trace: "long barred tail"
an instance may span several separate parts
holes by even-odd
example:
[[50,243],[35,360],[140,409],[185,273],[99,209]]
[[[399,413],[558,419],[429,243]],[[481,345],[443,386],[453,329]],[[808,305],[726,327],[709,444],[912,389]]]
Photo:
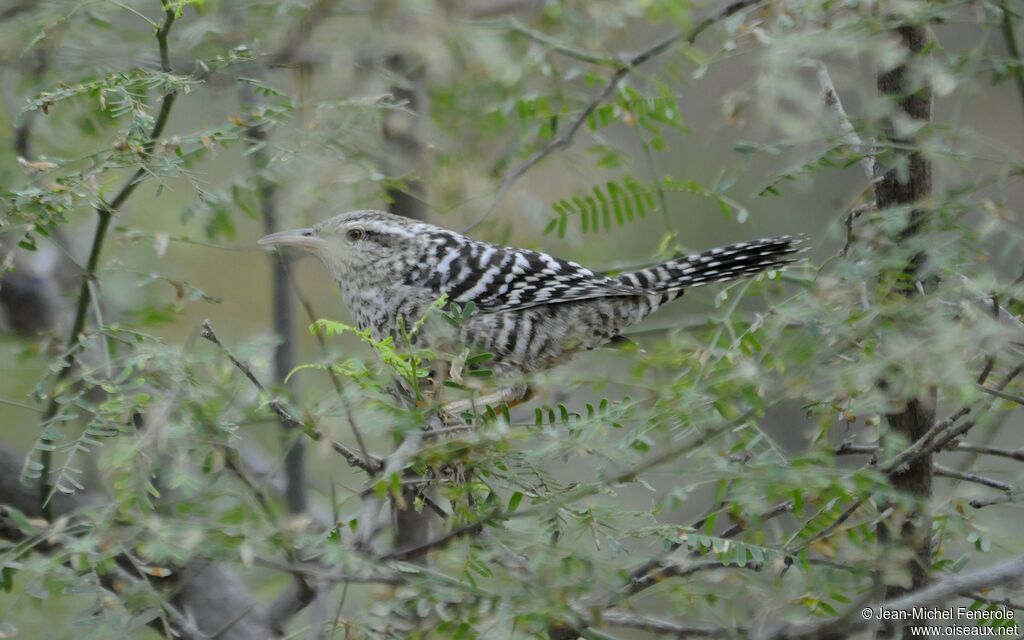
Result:
[[727,245],[666,262],[657,266],[619,276],[619,280],[625,284],[649,290],[654,294],[681,294],[683,289],[738,279],[776,268],[796,261],[795,255],[803,250],[800,246],[805,236],[780,236]]

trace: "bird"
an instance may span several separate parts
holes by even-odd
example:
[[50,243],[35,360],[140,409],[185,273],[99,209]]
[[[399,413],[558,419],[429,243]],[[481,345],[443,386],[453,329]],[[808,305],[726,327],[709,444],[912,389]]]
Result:
[[788,235],[735,243],[665,261],[649,268],[616,275],[600,274],[579,264],[541,252],[485,242],[428,223],[375,210],[358,210],[333,216],[311,227],[271,233],[257,241],[260,245],[303,248],[320,258],[340,289],[342,301],[351,312],[359,329],[368,331],[375,340],[390,338],[401,344],[403,330],[414,326],[442,299],[473,311],[457,328],[442,329],[436,322],[414,335],[430,348],[457,354],[460,347],[491,355],[486,365],[500,389],[473,406],[503,401],[511,406],[530,398],[529,374],[559,366],[577,353],[613,342],[625,330],[691,288],[748,277],[795,262],[804,236]]

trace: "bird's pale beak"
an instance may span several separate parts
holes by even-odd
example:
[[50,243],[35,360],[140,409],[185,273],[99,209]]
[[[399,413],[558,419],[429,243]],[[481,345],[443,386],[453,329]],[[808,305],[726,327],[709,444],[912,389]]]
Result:
[[263,245],[291,246],[309,249],[316,249],[323,245],[323,240],[319,238],[315,230],[311,228],[304,228],[277,232],[265,236],[258,241],[258,244]]

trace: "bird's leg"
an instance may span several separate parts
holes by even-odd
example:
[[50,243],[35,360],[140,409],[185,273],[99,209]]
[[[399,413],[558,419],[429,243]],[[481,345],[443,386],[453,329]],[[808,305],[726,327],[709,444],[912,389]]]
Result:
[[526,384],[513,385],[515,386],[501,388],[496,392],[477,398],[470,398],[452,401],[441,408],[445,413],[456,416],[468,411],[473,411],[478,408],[483,408],[489,405],[499,405],[504,402],[510,409],[529,400],[532,395],[532,389]]
[[432,369],[431,373],[428,378],[431,382],[432,387],[430,391],[429,397],[424,398],[428,406],[435,406],[440,404],[446,380],[451,377],[451,362],[444,360],[436,360]]

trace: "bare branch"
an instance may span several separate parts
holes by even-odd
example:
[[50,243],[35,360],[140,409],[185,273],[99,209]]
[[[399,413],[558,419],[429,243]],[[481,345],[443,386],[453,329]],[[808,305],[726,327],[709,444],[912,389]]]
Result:
[[1007,483],[999,481],[973,473],[963,472],[947,468],[939,465],[935,465],[934,470],[935,475],[978,484],[1003,491],[1008,493],[1013,490],[1013,486]]
[[1024,462],[1024,449],[1020,448],[1012,450],[999,448],[988,446],[983,446],[966,443],[961,443],[957,445],[956,450],[965,452],[998,457],[1002,457],[1018,461]]
[[[988,446],[983,446],[966,443],[958,443],[955,448],[956,451],[1007,458],[1019,461],[1024,461],[1024,449],[1004,449]],[[851,455],[874,455],[879,451],[878,447],[874,445],[862,445],[844,444],[835,450],[834,454],[838,456]]]
[[[293,318],[288,273],[289,253],[274,250],[271,254],[271,272],[270,305],[273,317],[273,332],[281,341],[273,348],[273,380],[275,385],[288,386],[286,378],[295,367],[295,346],[293,336]],[[246,138],[251,151],[249,155],[253,176],[256,181],[256,194],[259,204],[264,234],[280,230],[278,219],[278,186],[265,175],[270,159],[266,151],[267,133],[263,127],[256,125],[246,129]],[[305,451],[301,439],[289,442],[289,426],[282,422],[287,450],[285,456],[285,504],[291,513],[301,513],[306,510],[307,503],[305,485]],[[244,108],[252,108],[256,99],[249,84],[244,82],[241,86],[241,101]]]
[[[294,322],[290,291],[289,270],[290,253],[275,250],[271,255],[272,267],[271,303],[274,331],[280,341],[274,348],[273,369],[272,374],[275,385],[289,387],[286,378],[295,367],[294,344]],[[251,152],[249,156],[251,169],[256,185],[256,193],[260,208],[264,235],[279,231],[277,185],[265,175],[271,160],[267,151],[267,132],[262,126],[254,125],[246,129],[245,136]],[[290,427],[282,421],[286,451],[284,462],[286,484],[285,491],[285,503],[290,513],[303,513],[307,507],[307,497],[305,487],[305,453],[302,440],[298,438],[288,443]],[[244,109],[251,110],[257,101],[249,84],[243,82],[240,87],[240,102]]]

